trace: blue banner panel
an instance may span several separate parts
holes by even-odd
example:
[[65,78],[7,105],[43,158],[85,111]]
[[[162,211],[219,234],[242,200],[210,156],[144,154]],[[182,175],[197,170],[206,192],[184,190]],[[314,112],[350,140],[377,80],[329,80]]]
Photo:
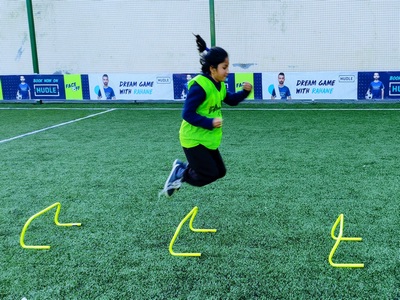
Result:
[[183,74],[173,74],[173,84],[174,96],[174,100],[185,100],[187,95],[188,89],[188,82],[198,74],[194,73],[185,73]]
[[90,93],[89,76],[87,74],[83,74],[81,75],[82,89],[82,95],[83,99],[88,100],[90,100]]
[[[174,100],[185,100],[188,92],[187,86],[189,81],[199,73],[183,73],[181,74],[173,74],[173,82],[174,96]],[[262,73],[255,73],[251,74],[252,78],[253,89],[254,93],[254,99],[262,99]],[[227,78],[225,82],[226,87],[228,92],[235,93],[236,91],[236,84],[243,82],[236,83],[236,79],[235,73],[230,73]],[[237,74],[241,73],[236,73]]]
[[262,100],[263,99],[263,95],[262,90],[263,90],[262,85],[262,73],[254,73],[254,84],[253,88],[254,92],[254,99],[258,100]]
[[63,75],[14,75],[10,76],[0,76],[3,84],[3,94],[4,100],[17,100],[44,99],[42,100],[53,99],[65,100],[64,78]]
[[[358,99],[377,100],[383,100],[381,99],[392,100],[390,99],[396,100],[400,99],[400,72],[394,72],[379,71],[375,72],[358,72]],[[383,98],[382,95],[382,89],[383,91]]]
[[226,86],[228,92],[235,93],[236,88],[235,85],[235,75],[234,73],[230,73],[227,78],[225,82]]
[[387,73],[389,78],[388,85],[388,98],[391,99],[400,99],[400,72],[389,72]]
[[29,75],[18,75],[13,76],[1,76],[2,85],[3,93],[3,100],[27,100],[32,99],[32,83],[33,85],[32,79],[34,78]]
[[33,92],[34,98],[46,100],[47,99],[52,99],[65,100],[66,98],[64,84],[64,75],[35,75],[33,79]]

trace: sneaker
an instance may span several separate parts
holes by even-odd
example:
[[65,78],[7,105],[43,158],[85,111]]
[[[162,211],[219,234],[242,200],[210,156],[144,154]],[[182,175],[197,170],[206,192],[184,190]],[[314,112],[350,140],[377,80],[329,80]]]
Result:
[[181,186],[182,184],[182,179],[184,171],[187,167],[187,164],[177,159],[173,162],[171,173],[170,171],[170,173],[166,181],[163,189],[160,193],[159,195],[163,194],[168,197],[172,196]]

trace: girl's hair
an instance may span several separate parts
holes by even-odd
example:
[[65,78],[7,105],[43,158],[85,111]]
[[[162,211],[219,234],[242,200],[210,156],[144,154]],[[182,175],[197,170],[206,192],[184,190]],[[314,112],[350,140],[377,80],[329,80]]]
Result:
[[207,48],[206,42],[202,39],[200,35],[196,35],[195,34],[197,47],[200,54],[200,59],[201,69],[204,74],[209,74],[210,72],[210,68],[211,66],[217,68],[217,67],[220,63],[224,62],[227,57],[228,57],[228,53],[222,48],[218,47],[212,47],[211,49]]

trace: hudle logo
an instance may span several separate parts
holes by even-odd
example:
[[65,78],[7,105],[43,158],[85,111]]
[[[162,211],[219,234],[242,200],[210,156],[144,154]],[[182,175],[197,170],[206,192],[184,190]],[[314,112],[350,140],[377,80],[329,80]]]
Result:
[[157,84],[170,84],[171,82],[171,78],[169,77],[157,77],[156,80],[157,80]]
[[355,76],[353,75],[339,75],[339,82],[343,83],[347,83],[354,82],[355,80]]
[[400,82],[390,82],[389,85],[389,96],[400,96]]

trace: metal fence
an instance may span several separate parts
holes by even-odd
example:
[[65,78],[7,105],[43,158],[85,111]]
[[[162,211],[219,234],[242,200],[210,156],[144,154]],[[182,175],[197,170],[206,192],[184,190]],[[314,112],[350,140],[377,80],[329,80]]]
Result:
[[[36,56],[39,72],[44,74],[85,73],[109,72],[114,73],[152,73],[169,72],[174,73],[199,72],[198,54],[192,33],[201,34],[210,45],[215,44],[224,48],[229,52],[231,61],[231,72],[266,72],[355,71],[400,70],[400,0],[371,1],[367,0],[248,0],[244,1],[230,0],[88,0],[84,1],[72,0],[53,1],[43,0],[0,0],[0,74],[34,73]],[[37,55],[32,55],[30,28],[35,28]],[[32,4],[32,23],[28,18],[28,3]]]

